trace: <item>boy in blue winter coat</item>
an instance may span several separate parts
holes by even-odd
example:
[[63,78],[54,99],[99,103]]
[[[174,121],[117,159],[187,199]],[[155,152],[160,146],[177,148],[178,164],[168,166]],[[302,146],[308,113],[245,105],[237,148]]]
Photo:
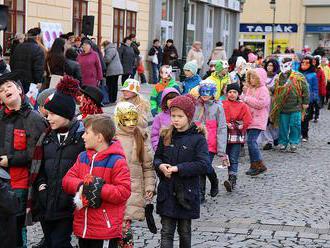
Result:
[[191,247],[191,219],[198,219],[200,216],[200,201],[199,176],[206,174],[209,161],[208,147],[203,131],[192,122],[195,110],[195,103],[193,98],[189,95],[175,97],[170,105],[171,118],[172,124],[169,128],[164,130],[161,134],[160,140],[154,158],[154,164],[157,174],[160,179],[157,192],[157,212],[161,217],[162,228],[161,233],[161,248],[173,247],[174,233],[177,225],[180,239],[180,247]]
[[199,85],[199,84],[201,81],[202,80],[200,76],[197,74],[198,68],[197,62],[194,60],[185,64],[183,69],[186,78],[185,79],[182,83],[183,89],[182,95],[188,94],[190,91],[192,89]]

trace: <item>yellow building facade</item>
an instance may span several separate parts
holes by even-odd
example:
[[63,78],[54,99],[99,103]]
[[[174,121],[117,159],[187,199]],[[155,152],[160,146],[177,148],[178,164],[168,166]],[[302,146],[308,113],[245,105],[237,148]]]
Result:
[[[83,15],[94,16],[94,31],[92,37],[101,42],[105,40],[109,40],[116,43],[121,41],[126,36],[135,33],[141,44],[141,51],[146,50],[148,45],[149,25],[149,6],[150,0],[58,0],[0,0],[0,3],[7,5],[9,8],[10,19],[7,32],[4,33],[2,41],[5,47],[9,39],[13,37],[17,32],[24,33],[31,28],[39,26],[43,23],[56,25],[65,33],[73,30],[77,36],[81,33]],[[99,26],[99,21],[102,24]]]
[[[275,50],[277,45],[280,45],[283,53],[286,47],[292,48],[296,51],[300,50],[305,47],[309,47],[312,51],[319,45],[330,48],[330,20],[329,16],[330,10],[330,1],[326,0],[275,0],[275,27],[274,44]],[[270,0],[246,0],[240,22],[240,35],[239,40],[241,45],[250,45],[253,47],[263,49],[266,54],[270,54],[272,46],[272,28],[274,13],[270,5]]]

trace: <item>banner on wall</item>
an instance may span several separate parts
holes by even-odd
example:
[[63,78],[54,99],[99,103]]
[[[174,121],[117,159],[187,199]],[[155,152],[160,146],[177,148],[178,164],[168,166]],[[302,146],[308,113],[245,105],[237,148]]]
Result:
[[59,23],[40,22],[40,28],[42,32],[42,37],[44,46],[48,49],[51,47],[55,39],[59,37],[63,32],[62,25]]

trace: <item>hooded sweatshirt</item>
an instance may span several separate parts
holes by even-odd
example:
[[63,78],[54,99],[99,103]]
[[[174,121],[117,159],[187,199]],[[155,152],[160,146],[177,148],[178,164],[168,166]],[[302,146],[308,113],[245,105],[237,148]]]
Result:
[[255,70],[260,80],[260,84],[258,88],[248,88],[246,93],[241,95],[241,99],[247,104],[250,110],[252,117],[252,121],[248,128],[249,129],[253,129],[266,130],[268,120],[270,104],[270,96],[268,88],[265,85],[267,77],[266,71],[262,68],[256,68]]
[[165,102],[164,101],[165,97],[170,93],[176,93],[180,95],[179,91],[174,88],[167,88],[163,91],[161,99],[162,112],[161,112],[155,117],[152,125],[151,136],[151,141],[153,150],[156,151],[160,136],[161,129],[168,127],[171,123],[170,112]]
[[213,72],[209,78],[207,78],[211,80],[216,84],[217,90],[215,97],[216,100],[219,100],[222,93],[223,88],[228,84],[230,83],[230,79],[229,74],[228,72],[225,76],[221,77],[219,77],[216,72]]

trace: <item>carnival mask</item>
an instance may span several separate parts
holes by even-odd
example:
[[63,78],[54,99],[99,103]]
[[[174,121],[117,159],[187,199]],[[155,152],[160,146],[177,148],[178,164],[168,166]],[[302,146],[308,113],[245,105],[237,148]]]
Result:
[[125,127],[130,127],[137,126],[138,124],[138,112],[135,106],[132,104],[128,102],[120,102],[116,107],[114,114],[115,116],[116,123]]
[[292,61],[289,61],[285,63],[281,63],[280,68],[282,73],[286,73],[290,71],[291,69],[292,71]]
[[214,96],[216,92],[217,88],[216,90],[216,85],[214,83],[202,81],[199,88],[199,95],[202,96]]
[[172,76],[172,68],[171,66],[169,67],[163,67],[161,70],[161,77],[166,79],[170,79]]

